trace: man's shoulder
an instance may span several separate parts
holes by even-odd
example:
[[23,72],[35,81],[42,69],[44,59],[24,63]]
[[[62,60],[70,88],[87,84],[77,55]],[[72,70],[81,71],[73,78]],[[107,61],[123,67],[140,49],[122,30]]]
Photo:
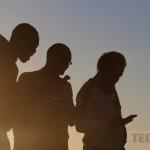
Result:
[[30,85],[34,83],[34,81],[35,83],[37,79],[38,80],[39,75],[39,71],[35,71],[31,72],[25,72],[21,74],[18,80],[18,83],[21,84],[25,84],[30,83]]
[[89,93],[94,87],[95,86],[93,81],[91,80],[93,79],[90,79],[84,83],[80,89],[78,93],[79,95]]
[[7,46],[8,48],[8,44],[9,42],[8,41],[4,36],[0,35],[0,53],[4,52],[2,53],[6,52]]
[[61,89],[66,96],[72,97],[73,95],[72,87],[70,82],[69,81],[70,77],[68,75],[62,78],[59,77],[60,82],[59,87],[60,89],[61,87]]
[[8,54],[8,44],[9,44],[6,38],[1,35],[0,36],[0,55],[1,59],[6,59],[6,58]]
[[0,44],[4,44],[8,43],[8,41],[4,36],[0,34]]
[[83,86],[82,86],[77,94],[76,99],[77,105],[79,105],[79,106],[83,103],[87,102],[91,97],[93,94],[94,89],[95,91],[95,85],[93,81],[93,79],[89,79],[88,81],[83,84]]
[[70,81],[69,83],[70,77],[71,76],[66,75],[66,76],[62,78],[60,76],[59,78],[61,83],[63,87],[68,88],[72,88]]

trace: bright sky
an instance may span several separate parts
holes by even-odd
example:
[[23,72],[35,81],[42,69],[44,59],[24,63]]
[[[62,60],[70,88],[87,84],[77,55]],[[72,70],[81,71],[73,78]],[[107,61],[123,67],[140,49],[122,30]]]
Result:
[[[23,22],[28,22],[35,26],[39,32],[40,38],[40,44],[36,53],[27,64],[22,64],[18,62],[20,72],[36,70],[43,66],[45,62],[46,51],[51,45],[57,42],[61,42],[66,44],[71,48],[73,56],[73,64],[67,73],[72,77],[70,82],[72,83],[74,97],[81,86],[86,80],[94,75],[96,71],[96,62],[101,54],[107,51],[121,51],[126,57],[128,64],[123,77],[121,79],[117,87],[122,107],[122,112],[124,116],[136,113],[139,115],[137,119],[134,122],[127,126],[128,134],[128,142],[126,146],[128,150],[134,150],[132,149],[141,150],[141,149],[148,150],[150,147],[150,134],[146,141],[145,137],[150,133],[150,102],[149,98],[150,80],[149,81],[150,73],[149,65],[150,66],[150,19],[149,20],[150,12],[150,0],[11,0],[0,0],[0,21],[1,19],[0,33],[9,39],[10,38],[11,32],[16,25]],[[70,150],[81,150],[82,148],[81,134],[77,133],[73,127],[70,131],[70,138],[69,142]],[[133,141],[133,133],[138,133],[137,141]],[[142,133],[143,142],[138,138]]]

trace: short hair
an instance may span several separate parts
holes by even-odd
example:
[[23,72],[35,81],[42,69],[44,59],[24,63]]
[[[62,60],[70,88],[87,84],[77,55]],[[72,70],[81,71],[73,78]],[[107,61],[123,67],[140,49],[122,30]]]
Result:
[[126,60],[124,56],[124,55],[121,54],[121,53],[113,51],[105,53],[99,58],[97,65],[97,71],[104,70],[108,68],[110,68],[115,64],[119,64],[125,67],[126,65]]
[[55,43],[57,44],[54,44],[48,49],[47,54],[47,62],[52,61],[59,59],[71,59],[71,52],[69,48],[69,47],[64,44],[60,43]]
[[11,38],[10,40],[16,43],[17,41],[17,43],[21,43],[28,39],[31,41],[31,45],[32,43],[36,43],[38,46],[39,42],[39,35],[37,30],[31,25],[27,23],[22,23],[18,25],[17,25],[12,32]]

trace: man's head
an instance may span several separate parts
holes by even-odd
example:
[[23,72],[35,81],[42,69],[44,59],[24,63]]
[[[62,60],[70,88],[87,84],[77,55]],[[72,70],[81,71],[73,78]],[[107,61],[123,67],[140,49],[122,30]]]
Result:
[[99,59],[97,64],[97,68],[98,72],[99,72],[104,76],[102,77],[106,79],[109,83],[114,85],[119,79],[122,75],[124,71],[126,64],[126,60],[125,58],[121,53],[112,51],[113,52],[104,53]]
[[57,43],[53,45],[48,49],[47,53],[47,57],[46,66],[47,70],[51,70],[49,71],[52,72],[56,75],[63,75],[65,71],[69,66],[71,63],[71,52],[69,48],[64,44],[60,43]]
[[36,49],[39,44],[39,38],[38,31],[31,25],[26,23],[22,23],[18,25],[17,25],[13,31],[11,36],[10,43],[13,48],[15,52],[16,57],[20,59],[23,62],[25,62],[29,60],[32,55],[36,52]]

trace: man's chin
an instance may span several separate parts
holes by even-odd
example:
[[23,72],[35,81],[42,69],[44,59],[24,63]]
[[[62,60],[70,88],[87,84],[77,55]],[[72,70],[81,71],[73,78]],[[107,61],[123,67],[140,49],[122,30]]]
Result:
[[63,71],[58,74],[60,75],[64,75],[65,71]]
[[114,86],[119,80],[120,79],[117,79],[113,81]]
[[31,59],[29,58],[22,58],[19,60],[23,63],[25,63]]
[[64,75],[64,73],[59,73],[60,76]]

